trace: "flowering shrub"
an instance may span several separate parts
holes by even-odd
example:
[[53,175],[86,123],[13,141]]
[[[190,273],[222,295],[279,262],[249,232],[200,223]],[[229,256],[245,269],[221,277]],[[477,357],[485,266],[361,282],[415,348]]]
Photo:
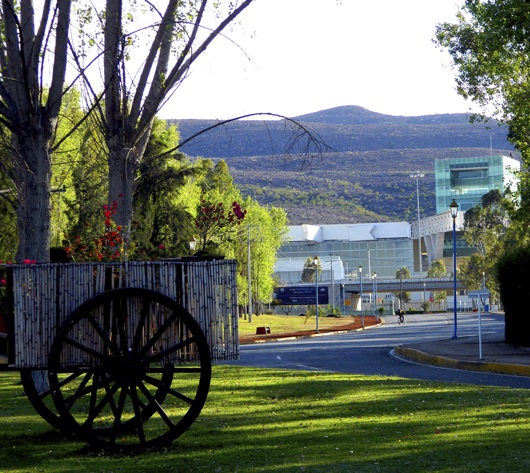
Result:
[[65,251],[68,257],[74,261],[80,262],[93,261],[101,261],[105,262],[114,261],[122,261],[125,256],[125,239],[123,235],[123,228],[115,223],[112,218],[116,213],[117,203],[113,202],[110,206],[105,205],[103,209],[104,225],[105,229],[103,235],[96,238],[87,244],[83,242],[80,236],[75,236],[72,242],[66,237],[65,243],[66,243]]
[[195,222],[195,225],[198,233],[201,250],[205,250],[206,246],[214,237],[221,238],[223,233],[235,226],[241,224],[245,217],[247,211],[242,209],[238,202],[234,201],[230,209],[226,210],[222,203],[213,204],[202,200]]

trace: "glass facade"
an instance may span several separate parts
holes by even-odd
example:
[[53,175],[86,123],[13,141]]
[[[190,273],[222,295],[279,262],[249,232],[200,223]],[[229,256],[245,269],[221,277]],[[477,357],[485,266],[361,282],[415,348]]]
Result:
[[513,179],[513,170],[517,170],[521,167],[519,162],[512,158],[504,156],[491,156],[487,157],[478,157],[435,160],[436,209],[438,214],[447,211],[452,200],[455,199],[459,206],[459,211],[464,211],[481,203],[481,197],[491,190],[497,189],[502,192]]
[[329,255],[333,254],[335,258],[341,259],[345,274],[347,279],[355,279],[359,278],[358,269],[360,264],[363,268],[363,277],[369,277],[369,274],[376,272],[378,277],[394,278],[397,270],[406,265],[412,272],[413,258],[413,248],[411,239],[398,238],[394,239],[382,239],[371,241],[324,241],[320,243],[312,241],[302,241],[289,242],[281,246],[277,256],[282,259],[306,259],[310,257],[318,256],[321,260],[329,259]]

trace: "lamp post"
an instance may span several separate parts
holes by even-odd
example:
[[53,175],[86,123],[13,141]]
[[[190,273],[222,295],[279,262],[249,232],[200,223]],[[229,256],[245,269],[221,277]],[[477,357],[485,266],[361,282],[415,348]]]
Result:
[[319,311],[318,298],[319,294],[318,287],[318,266],[319,260],[318,256],[315,256],[313,261],[315,268],[315,290],[316,290],[315,294],[316,298],[315,297],[316,318],[316,333],[319,333]]
[[449,206],[451,215],[453,222],[452,236],[453,240],[453,286],[454,298],[453,302],[454,310],[454,333],[452,338],[457,339],[457,305],[456,276],[457,278],[456,269],[456,220],[458,212],[458,205],[454,198]]
[[333,253],[330,253],[330,261],[331,281],[331,292],[332,306],[334,310],[335,304],[335,298],[334,283],[333,264]]
[[374,300],[374,314],[376,317],[376,321],[377,323],[379,319],[378,315],[377,300],[377,274],[378,273],[374,272],[371,277],[372,277],[373,286]]
[[362,265],[359,265],[358,269],[359,273],[360,283],[360,304],[362,323],[362,328],[364,329],[365,324],[364,321],[364,314],[362,305],[363,299],[363,295],[362,276],[362,269],[363,269]]
[[416,179],[417,201],[417,221],[418,243],[418,265],[420,276],[421,276],[423,268],[422,263],[421,239],[420,222],[420,209],[419,186],[419,179],[424,177],[424,174],[420,173],[420,171],[416,171],[416,172],[410,175],[411,178]]

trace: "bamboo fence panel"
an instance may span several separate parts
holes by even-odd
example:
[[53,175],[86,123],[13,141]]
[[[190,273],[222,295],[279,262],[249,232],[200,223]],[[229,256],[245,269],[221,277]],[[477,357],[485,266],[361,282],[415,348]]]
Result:
[[[239,359],[238,315],[236,277],[236,262],[231,260],[196,261],[190,260],[171,260],[167,261],[115,263],[61,263],[12,265],[13,278],[15,333],[15,366],[19,368],[45,368],[52,343],[62,323],[79,306],[93,297],[110,289],[121,287],[145,288],[157,291],[177,301],[196,319],[207,338],[213,361]],[[94,328],[87,321],[78,325],[78,336],[89,346],[100,353],[104,347]],[[88,355],[80,356],[72,347],[70,360],[67,351],[63,363],[68,364],[91,363]],[[159,307],[150,307],[155,326],[168,315]],[[126,320],[126,333],[134,335],[139,318],[132,316]],[[182,333],[168,333],[166,338],[159,342],[165,344],[189,335]],[[140,308],[129,305],[128,312],[132,314],[140,314]],[[191,353],[178,355],[191,360],[195,355]],[[104,321],[104,313],[96,315]]]

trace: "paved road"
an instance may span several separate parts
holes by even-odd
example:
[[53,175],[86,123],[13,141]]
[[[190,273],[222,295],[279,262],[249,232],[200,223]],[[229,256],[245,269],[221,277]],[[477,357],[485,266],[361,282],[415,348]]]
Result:
[[[405,325],[398,325],[394,317],[387,317],[385,325],[365,331],[290,341],[283,341],[241,346],[241,360],[231,363],[246,366],[274,368],[318,370],[358,374],[396,376],[418,379],[485,385],[514,387],[530,389],[530,378],[523,377],[480,373],[419,365],[393,357],[392,350],[396,345],[441,340],[451,338],[454,332],[453,318],[451,314],[427,316],[407,316]],[[458,314],[457,333],[459,337],[478,335],[477,314]],[[501,317],[493,315],[482,315],[482,334],[503,333],[505,323]]]

